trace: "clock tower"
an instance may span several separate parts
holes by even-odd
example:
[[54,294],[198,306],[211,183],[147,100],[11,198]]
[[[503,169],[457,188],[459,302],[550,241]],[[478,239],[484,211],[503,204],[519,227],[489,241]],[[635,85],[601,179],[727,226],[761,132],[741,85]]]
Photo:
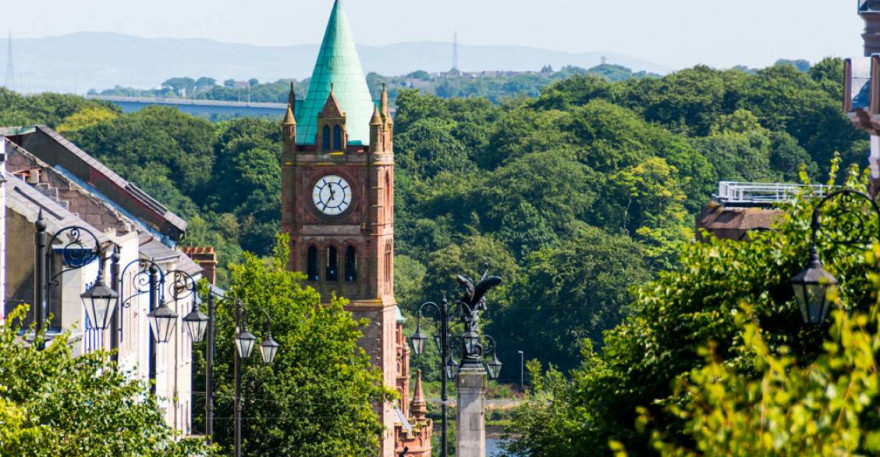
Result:
[[[402,334],[402,319],[394,297],[394,183],[393,123],[389,110],[387,92],[383,89],[379,102],[372,100],[340,0],[335,0],[329,22],[305,99],[298,104],[291,85],[287,112],[282,123],[283,145],[281,160],[282,207],[281,230],[290,235],[290,256],[288,268],[306,274],[305,284],[319,291],[324,302],[329,302],[334,295],[349,300],[348,309],[356,320],[365,319],[370,323],[362,329],[360,344],[371,357],[374,365],[382,371],[386,386],[398,389],[403,399],[399,404],[375,405],[386,427],[381,443],[381,457],[392,457],[401,436],[413,438],[412,425],[408,419],[409,352]],[[416,452],[409,455],[430,455],[430,435],[427,431],[427,453]],[[401,434],[402,424],[410,428]]]

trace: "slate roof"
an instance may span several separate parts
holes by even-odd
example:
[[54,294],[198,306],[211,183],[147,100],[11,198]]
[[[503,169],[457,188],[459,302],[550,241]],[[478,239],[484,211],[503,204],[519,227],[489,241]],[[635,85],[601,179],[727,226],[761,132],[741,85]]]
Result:
[[330,93],[332,82],[334,86],[334,94],[338,100],[341,108],[346,113],[348,141],[351,145],[369,145],[369,124],[373,110],[373,102],[346,17],[341,5],[341,0],[336,0],[333,7],[305,100],[296,106],[297,135],[297,143],[303,145],[315,145],[317,130],[317,117],[324,107]]
[[[77,216],[46,196],[29,184],[17,177],[6,173],[6,207],[10,210],[25,217],[32,222],[36,221],[41,210],[47,226],[47,230],[50,235],[54,235],[58,230],[71,226],[79,226],[91,231],[102,245],[106,246],[113,243],[103,232],[82,220]],[[92,238],[85,235],[82,239],[86,248],[93,247]]]
[[150,259],[158,263],[177,261],[178,263],[177,269],[194,276],[202,273],[202,268],[195,262],[182,252],[175,249],[170,248],[146,232],[139,235],[139,255],[144,258]]
[[40,183],[33,187],[53,201],[88,223],[102,230],[116,230],[117,234],[129,232],[133,224],[131,220],[122,215],[118,210],[101,198],[88,191],[32,154],[22,147],[7,140],[7,149],[6,172],[27,181],[27,177],[22,173],[24,169],[30,170],[36,168],[40,170]]
[[739,240],[747,233],[754,230],[765,230],[772,227],[783,219],[784,215],[783,210],[767,208],[726,207],[715,202],[710,202],[696,217],[697,238],[703,240],[699,229],[706,229],[718,238],[725,239]]
[[[25,147],[29,152],[75,181],[88,190],[104,199],[118,208],[130,213],[131,218],[145,224],[151,224],[151,228],[158,230],[175,241],[185,232],[187,225],[185,221],[138,187],[123,178],[55,131],[44,125],[37,125],[29,128],[21,127],[0,128],[0,135],[8,136],[13,142]],[[41,135],[59,146],[74,157],[74,161],[62,158],[57,161],[49,158],[43,140],[35,139],[32,144],[28,144],[30,135]],[[143,215],[152,213],[150,217],[137,217],[134,213]],[[73,163],[86,165],[87,169],[77,166]],[[115,195],[108,195],[110,188]]]

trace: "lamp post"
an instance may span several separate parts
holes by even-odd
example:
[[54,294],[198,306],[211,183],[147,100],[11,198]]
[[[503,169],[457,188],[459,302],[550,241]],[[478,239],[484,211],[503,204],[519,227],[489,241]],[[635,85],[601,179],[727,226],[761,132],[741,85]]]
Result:
[[417,329],[415,334],[411,337],[414,352],[418,357],[423,353],[425,343],[429,337],[421,330],[420,321],[423,313],[423,309],[427,306],[432,306],[438,310],[441,325],[439,345],[441,360],[441,402],[442,416],[441,439],[441,457],[447,457],[448,453],[448,438],[447,434],[448,426],[448,394],[447,381],[448,377],[447,364],[452,361],[448,359],[448,342],[449,312],[448,301],[444,295],[440,306],[433,302],[426,302],[419,306],[417,321]]
[[[67,272],[80,269],[98,259],[98,269],[96,281],[81,296],[88,319],[93,326],[100,329],[106,328],[108,310],[117,297],[117,293],[106,285],[104,277],[104,252],[96,235],[84,227],[72,226],[60,228],[50,239],[47,230],[48,226],[40,209],[35,225],[35,321],[37,335],[46,329],[47,304],[50,288],[59,286],[61,275]],[[61,271],[54,273],[51,260],[56,242],[61,243]],[[44,343],[40,342],[38,346],[42,348]],[[66,237],[66,241],[61,240]]]
[[[825,322],[830,305],[828,298],[828,292],[837,286],[840,281],[825,269],[818,252],[817,243],[818,234],[822,229],[820,218],[824,206],[832,199],[849,197],[866,200],[880,221],[880,206],[867,194],[850,189],[843,189],[831,193],[823,198],[815,207],[812,214],[811,231],[811,252],[808,266],[790,279],[790,281],[805,324],[820,324]],[[844,219],[848,216],[857,218],[855,223],[845,220],[844,232],[848,235],[864,236],[865,221],[862,214],[848,208],[840,211]],[[860,238],[847,238],[841,239],[825,234],[826,238],[834,244],[850,246],[860,244]]]
[[[479,341],[480,337],[475,326],[471,326],[461,338],[463,354],[461,365],[455,359],[451,352],[451,338],[449,332],[449,321],[453,313],[445,294],[439,305],[433,302],[426,302],[421,304],[416,319],[416,331],[411,338],[414,352],[419,357],[425,350],[425,344],[428,340],[428,336],[422,329],[422,318],[425,307],[432,307],[437,310],[440,321],[440,334],[436,337],[440,352],[440,377],[442,421],[441,432],[441,457],[447,457],[449,452],[448,435],[449,416],[448,411],[449,396],[448,387],[448,380],[454,378],[459,367],[464,366],[466,362],[471,365],[475,363],[482,367],[483,348]],[[486,336],[492,343],[493,359],[486,365],[490,378],[496,379],[501,372],[501,363],[498,359],[496,342],[492,337]],[[463,301],[459,301],[455,303],[464,316],[469,316],[473,308]]]
[[[130,262],[122,269],[117,286],[119,290],[123,290],[124,278],[130,269],[136,268],[136,273],[131,277],[132,293],[126,297],[120,297],[114,326],[116,331],[121,331],[122,309],[129,308],[134,298],[145,294],[149,296],[148,321],[152,336],[149,340],[149,365],[148,370],[151,383],[151,393],[156,394],[157,362],[157,343],[167,343],[172,339],[178,316],[166,303],[165,296],[166,277],[171,274],[176,278],[185,275],[193,286],[185,291],[175,282],[171,290],[172,297],[176,300],[184,298],[181,294],[194,292],[194,279],[184,272],[174,270],[163,273],[158,264],[149,259],[137,259]],[[116,340],[120,339],[117,335]]]
[[[188,333],[193,342],[201,342],[207,335],[206,362],[206,432],[209,444],[213,442],[213,376],[215,307],[214,292],[209,290],[207,296],[208,315],[202,313],[194,299],[192,311],[183,318]],[[234,299],[235,307],[235,322],[234,387],[234,457],[241,457],[241,414],[242,410],[241,399],[241,378],[240,365],[243,359],[250,358],[257,341],[257,337],[249,331],[247,324],[247,309],[240,300]],[[261,308],[252,306],[265,315],[267,330],[265,338],[260,344],[260,353],[264,364],[272,363],[280,346],[273,338],[271,328],[271,316]]]
[[524,393],[524,353],[521,349],[518,353],[521,357],[521,368],[520,385],[521,393]]

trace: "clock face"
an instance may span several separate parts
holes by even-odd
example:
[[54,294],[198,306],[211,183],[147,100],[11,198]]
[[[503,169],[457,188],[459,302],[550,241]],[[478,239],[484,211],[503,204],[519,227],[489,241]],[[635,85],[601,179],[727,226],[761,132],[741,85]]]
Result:
[[352,194],[351,187],[345,179],[336,175],[326,175],[318,180],[315,184],[313,190],[313,202],[318,210],[324,214],[333,216],[341,214],[346,211],[351,204],[352,200]]

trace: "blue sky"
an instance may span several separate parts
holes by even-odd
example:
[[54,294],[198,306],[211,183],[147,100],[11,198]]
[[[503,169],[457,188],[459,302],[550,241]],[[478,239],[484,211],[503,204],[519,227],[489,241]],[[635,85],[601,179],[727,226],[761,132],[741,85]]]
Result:
[[[742,63],[754,67],[770,65],[778,58],[804,58],[814,61],[826,56],[860,55],[862,22],[856,13],[856,0],[477,0],[342,0],[358,43],[374,45],[410,41],[450,41],[455,30],[463,44],[517,44],[572,52],[601,51],[627,54],[676,68],[702,63],[722,68]],[[146,3],[121,0],[41,0],[37,3],[11,0],[3,8],[5,17],[14,17],[14,21],[0,21],[0,33],[12,32],[15,37],[38,37],[84,31],[110,31],[148,37],[193,37],[262,45],[288,45],[319,42],[332,0],[152,0]]]

